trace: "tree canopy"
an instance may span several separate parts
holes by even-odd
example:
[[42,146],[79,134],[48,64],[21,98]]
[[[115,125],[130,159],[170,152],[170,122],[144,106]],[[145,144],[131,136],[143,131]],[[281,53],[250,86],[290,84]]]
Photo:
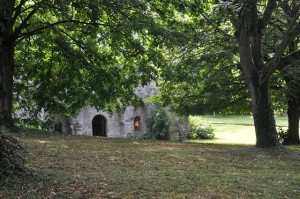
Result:
[[172,104],[173,109],[185,114],[203,114],[215,112],[221,112],[225,114],[232,113],[248,113],[251,111],[247,88],[245,83],[241,77],[238,65],[239,57],[238,59],[237,46],[234,36],[227,33],[233,31],[231,25],[226,23],[220,26],[228,31],[226,32],[220,28],[215,28],[217,24],[222,24],[223,17],[219,17],[219,10],[213,9],[210,17],[216,17],[216,24],[212,23],[207,22],[209,17],[204,13],[198,17],[199,23],[198,31],[193,37],[193,42],[180,49],[178,53],[174,56],[173,60],[166,69],[162,72],[161,91],[161,98],[157,101],[162,101],[167,104]]
[[[174,80],[164,82],[168,87],[163,93],[164,97],[171,93],[170,99],[178,105],[179,109],[185,109],[189,111],[202,112],[199,110],[204,110],[211,111],[211,106],[216,109],[230,106],[230,101],[235,102],[239,106],[238,99],[242,99],[246,102],[251,98],[252,110],[253,114],[257,140],[257,146],[264,147],[278,145],[277,134],[275,126],[274,115],[271,98],[269,93],[270,79],[274,83],[279,82],[274,75],[276,71],[282,69],[281,61],[294,54],[298,54],[298,51],[289,51],[288,48],[298,40],[300,27],[299,14],[299,2],[294,0],[275,1],[271,0],[267,1],[254,1],[242,0],[238,1],[226,1],[206,2],[208,9],[202,10],[198,15],[198,33],[193,41],[193,44],[186,47],[187,55],[181,55],[174,63],[177,65],[174,70],[182,72],[181,68],[186,70],[185,75],[190,74],[187,79],[181,78],[179,73]],[[245,81],[249,91],[248,98],[246,97],[247,92],[241,87]],[[239,78],[238,71],[235,67],[231,66],[235,64],[240,71],[241,76]],[[237,92],[229,92],[232,88],[236,88]],[[216,73],[218,78],[212,78]],[[239,83],[232,87],[235,81]],[[170,88],[176,89],[170,93]],[[180,80],[176,85],[176,78]],[[272,87],[279,87],[283,85],[276,85]],[[195,107],[202,107],[198,109]]]
[[[164,52],[166,47],[182,43],[187,38],[176,30],[177,26],[166,28],[170,23],[163,20],[172,7],[156,2],[148,3],[141,1],[109,1],[87,0],[77,1],[19,0],[9,1],[1,1],[0,36],[1,61],[0,86],[1,91],[0,108],[2,112],[2,123],[8,126],[12,124],[11,112],[13,98],[17,99],[16,106],[22,108],[39,110],[44,107],[48,112],[63,113],[74,113],[84,106],[91,105],[101,108],[117,108],[132,101],[133,90],[138,84],[142,84],[156,78],[157,68],[164,63]],[[164,14],[160,11],[164,9]]]

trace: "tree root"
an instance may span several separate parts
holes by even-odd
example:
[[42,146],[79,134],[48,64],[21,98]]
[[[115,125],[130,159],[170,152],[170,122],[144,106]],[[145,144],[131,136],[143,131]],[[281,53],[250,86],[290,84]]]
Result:
[[13,176],[19,176],[24,174],[28,172],[27,171],[24,165],[25,161],[22,155],[25,154],[25,150],[19,143],[16,139],[4,134],[0,131],[0,182],[4,182],[6,178]]

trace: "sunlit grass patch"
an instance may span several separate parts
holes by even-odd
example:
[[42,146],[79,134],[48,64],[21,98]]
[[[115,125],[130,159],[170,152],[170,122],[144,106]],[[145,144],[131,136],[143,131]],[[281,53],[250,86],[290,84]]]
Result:
[[254,126],[233,125],[231,124],[213,124],[214,131],[215,135],[215,138],[210,140],[197,140],[192,142],[196,142],[205,143],[228,144],[237,144],[254,145],[256,140],[255,135],[255,131]]
[[[205,119],[211,123],[228,124],[247,125],[252,125],[254,124],[253,117],[252,115],[215,115],[217,116],[210,115],[207,115],[203,116],[197,116],[200,118]],[[276,116],[275,118],[277,127],[278,126],[287,126],[288,124],[288,120],[286,116],[281,116],[283,117]]]
[[[199,120],[200,123],[203,120],[210,123],[213,129],[215,134],[215,138],[211,140],[195,140],[191,142],[205,143],[228,144],[237,144],[254,145],[256,141],[255,133],[255,129],[253,123],[253,117],[250,115],[228,115],[230,116],[223,115],[219,115],[215,116],[211,115],[204,116],[193,116],[193,120]],[[285,130],[287,127],[287,117],[276,117],[276,125],[284,128]]]

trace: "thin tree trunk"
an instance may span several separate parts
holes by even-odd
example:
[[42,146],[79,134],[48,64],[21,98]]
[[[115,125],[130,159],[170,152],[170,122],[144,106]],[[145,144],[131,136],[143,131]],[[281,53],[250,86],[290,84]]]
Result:
[[292,100],[289,100],[288,103],[288,133],[287,137],[284,141],[283,144],[300,144],[299,133],[299,127],[300,109],[300,103],[298,103]]
[[[299,77],[299,62],[299,58],[295,57],[297,58],[289,60],[291,62],[285,64],[286,68],[284,70],[283,68],[284,79],[286,83],[286,85],[289,91],[286,96],[288,105],[288,132],[287,137],[288,138],[284,139],[283,144],[300,144],[299,133],[299,125],[300,109],[299,82],[300,84]],[[292,53],[297,51],[297,43],[295,40],[289,43],[289,53],[292,54]]]

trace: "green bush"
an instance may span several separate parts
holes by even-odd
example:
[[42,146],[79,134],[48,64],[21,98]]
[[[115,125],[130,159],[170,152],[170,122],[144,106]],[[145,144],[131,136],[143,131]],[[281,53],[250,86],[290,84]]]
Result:
[[168,140],[169,138],[169,131],[170,123],[169,118],[165,111],[161,108],[154,108],[156,109],[151,109],[146,116],[146,125],[148,130],[147,133],[141,136],[140,135],[140,139],[144,139],[161,140]]
[[214,130],[210,123],[209,124],[206,120],[200,119],[195,119],[191,117],[190,118],[189,120],[190,124],[190,131],[187,136],[187,139],[212,139],[216,136],[215,135],[213,132]]

